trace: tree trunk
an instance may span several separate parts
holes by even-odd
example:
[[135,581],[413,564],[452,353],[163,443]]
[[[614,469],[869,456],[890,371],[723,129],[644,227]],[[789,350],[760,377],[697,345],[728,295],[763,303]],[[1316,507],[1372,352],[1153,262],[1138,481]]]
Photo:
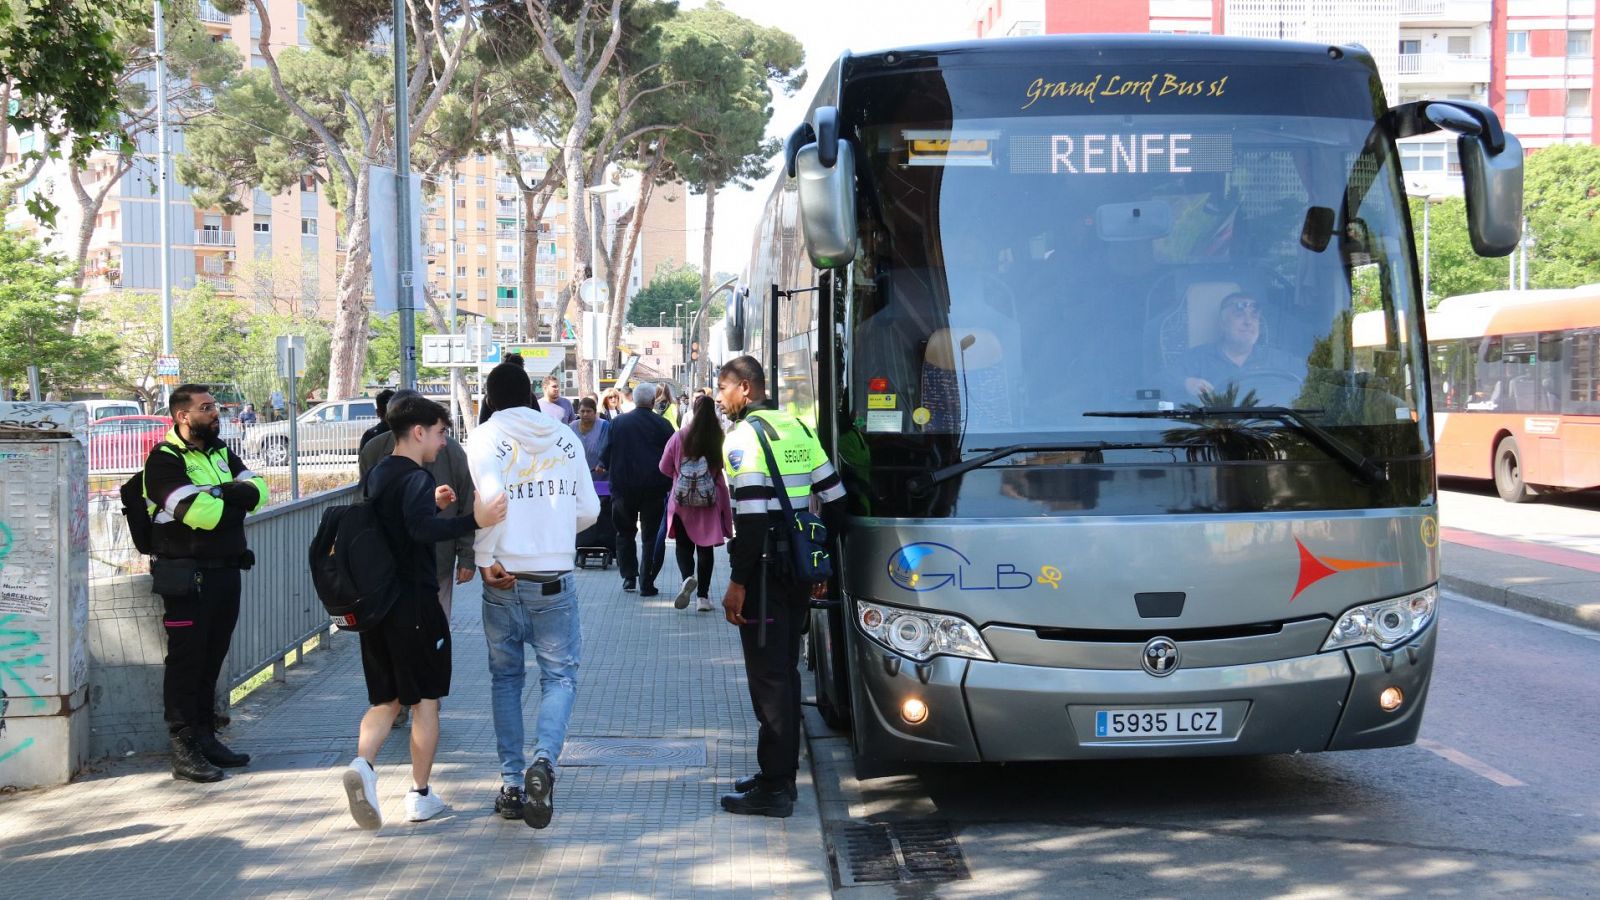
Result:
[[347,251],[345,267],[341,275],[330,352],[330,363],[327,390],[329,399],[341,399],[357,396],[361,388],[368,340],[368,310],[365,295],[370,269],[370,249],[367,208],[371,169],[370,164],[362,161],[347,217]]
[[523,207],[522,264],[519,274],[518,302],[522,311],[521,318],[525,338],[537,340],[540,322],[535,280],[538,244],[538,229],[543,208],[538,206],[538,196],[533,192],[519,191]]
[[[717,189],[715,182],[710,182],[706,190],[706,208],[703,239],[700,302],[698,325],[693,339],[698,342],[701,349],[701,360],[693,365],[693,370],[698,371],[708,364],[707,352],[708,348],[710,291],[713,275],[711,267],[713,240],[714,214]],[[697,382],[691,379],[691,386],[705,383],[707,379],[702,376]]]
[[[586,187],[583,150],[593,119],[592,105],[588,96],[581,96],[576,101],[577,113],[564,139],[564,159],[568,200],[573,231],[573,273],[558,302],[553,327],[553,339],[559,340],[563,326],[579,284],[586,276],[591,263]],[[580,352],[577,356],[580,394],[591,392],[595,387],[584,355]]]
[[608,332],[606,345],[608,358],[615,359],[620,371],[620,347],[622,332],[630,303],[626,288],[631,276],[634,255],[643,227],[645,216],[665,156],[658,149],[642,173],[639,194],[635,203],[625,242],[625,253],[612,287],[612,298],[609,308]]

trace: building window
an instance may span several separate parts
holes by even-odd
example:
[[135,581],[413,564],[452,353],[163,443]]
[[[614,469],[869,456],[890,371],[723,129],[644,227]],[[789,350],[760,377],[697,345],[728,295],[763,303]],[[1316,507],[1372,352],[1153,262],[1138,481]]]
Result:
[[475,177],[475,186],[484,186],[486,183],[486,175],[480,174]]
[[1592,57],[1592,30],[1569,30],[1567,34],[1567,46],[1566,53],[1567,57],[1584,58]]
[[311,217],[303,217],[301,220],[301,231],[302,235],[311,236],[316,236],[318,233],[318,219]]
[[1404,143],[1399,144],[1403,172],[1412,173],[1420,173],[1449,172],[1455,174],[1460,172],[1459,156],[1456,146],[1453,142],[1432,141]]
[[1529,33],[1525,31],[1507,31],[1507,52],[1509,56],[1529,56]]
[[467,266],[457,266],[456,273],[457,277],[466,277],[467,273]]
[[269,234],[271,231],[271,226],[270,219],[262,218],[257,218],[253,224],[253,232],[257,234]]
[[487,221],[481,219],[476,221],[476,231],[481,232],[487,232]]
[[1505,107],[1507,116],[1526,116],[1528,112],[1528,90],[1508,90],[1506,94]]
[[459,209],[467,209],[467,198],[457,198],[456,203],[456,207]]
[[455,246],[457,254],[465,254],[467,251],[467,247],[465,243],[461,242],[457,242]]
[[517,273],[516,269],[502,268],[498,270],[500,283],[510,285],[516,284],[518,279]]
[[1591,106],[1592,94],[1591,89],[1569,89],[1567,93],[1566,115],[1570,117],[1587,117],[1591,115]]
[[488,246],[485,244],[478,244],[476,247],[476,253],[480,256],[488,256]]
[[477,277],[482,278],[486,278],[488,270],[487,267],[478,267],[476,271]]
[[480,210],[486,210],[488,206],[487,198],[481,197],[476,199],[476,208]]
[[1470,56],[1472,52],[1472,39],[1470,35],[1449,35],[1447,39],[1447,51],[1451,56],[1462,57]]
[[303,174],[300,178],[300,188],[303,193],[316,193],[318,189],[316,177],[310,174]]

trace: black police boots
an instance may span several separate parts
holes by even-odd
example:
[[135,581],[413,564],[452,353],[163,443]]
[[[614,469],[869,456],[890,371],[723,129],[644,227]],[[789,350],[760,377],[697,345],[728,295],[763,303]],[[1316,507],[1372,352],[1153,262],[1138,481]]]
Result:
[[[755,776],[751,776],[735,781],[733,786],[736,792],[743,793],[749,792],[759,784],[759,779]],[[794,781],[789,781],[786,786],[786,792],[791,800],[797,800],[797,789]]]
[[793,814],[795,800],[791,798],[787,787],[758,783],[747,791],[723,796],[720,801],[722,808],[731,813],[742,815],[756,815],[781,818],[787,818]]
[[175,779],[204,783],[209,783],[223,780],[225,776],[222,770],[208,760],[192,729],[185,728],[171,736],[171,748],[172,774]]
[[219,740],[213,731],[203,729],[196,732],[196,740],[206,760],[215,766],[221,768],[234,768],[246,766],[251,761],[249,754],[237,752],[228,747]]

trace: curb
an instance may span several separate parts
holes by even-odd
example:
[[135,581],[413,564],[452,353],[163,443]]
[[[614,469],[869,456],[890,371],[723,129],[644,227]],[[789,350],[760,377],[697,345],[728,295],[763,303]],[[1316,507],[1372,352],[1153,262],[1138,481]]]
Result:
[[1549,598],[1494,584],[1487,584],[1458,576],[1442,575],[1439,582],[1441,587],[1470,598],[1562,624],[1600,631],[1600,612],[1592,612]]

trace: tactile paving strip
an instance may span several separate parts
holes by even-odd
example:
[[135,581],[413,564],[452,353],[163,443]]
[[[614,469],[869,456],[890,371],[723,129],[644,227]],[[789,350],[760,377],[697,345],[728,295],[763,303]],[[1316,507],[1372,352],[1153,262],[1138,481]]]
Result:
[[707,765],[707,751],[704,741],[686,740],[619,738],[575,738],[566,741],[560,757],[560,766],[684,767],[702,767]]

